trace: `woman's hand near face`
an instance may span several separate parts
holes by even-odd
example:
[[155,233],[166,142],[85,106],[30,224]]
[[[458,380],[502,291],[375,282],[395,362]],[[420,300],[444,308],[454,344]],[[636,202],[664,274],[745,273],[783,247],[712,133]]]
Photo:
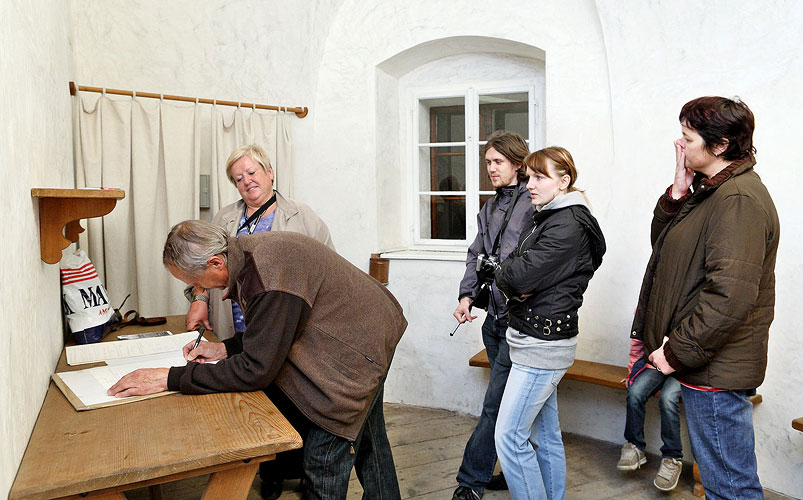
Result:
[[693,171],[685,167],[685,145],[682,139],[678,139],[674,141],[676,157],[676,164],[674,180],[672,187],[671,194],[673,199],[679,199],[686,195],[693,180]]

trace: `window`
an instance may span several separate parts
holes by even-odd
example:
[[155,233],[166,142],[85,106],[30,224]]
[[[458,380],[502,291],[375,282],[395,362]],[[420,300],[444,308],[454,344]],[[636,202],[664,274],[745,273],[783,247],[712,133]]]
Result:
[[421,92],[416,96],[413,117],[414,143],[413,204],[413,244],[420,247],[464,247],[476,234],[476,215],[483,203],[494,195],[481,152],[488,137],[495,131],[504,129],[519,133],[531,144],[535,126],[533,92],[532,87],[522,86],[517,88],[499,89],[479,89],[471,88],[448,92]]

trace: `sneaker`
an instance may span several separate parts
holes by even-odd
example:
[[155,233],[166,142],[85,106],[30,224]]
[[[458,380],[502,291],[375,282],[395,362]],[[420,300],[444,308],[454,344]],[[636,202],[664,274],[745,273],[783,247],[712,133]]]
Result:
[[654,484],[657,489],[664,491],[671,491],[677,486],[682,469],[682,463],[680,460],[673,458],[662,458],[659,470],[654,480]]
[[622,447],[620,458],[617,464],[617,469],[622,470],[636,470],[638,469],[647,462],[646,454],[641,450],[637,448],[634,444],[628,442]]
[[486,484],[485,489],[489,490],[494,491],[508,490],[508,486],[506,482],[505,478],[502,472],[498,474],[493,475],[490,481]]
[[482,495],[470,488],[465,486],[458,486],[454,492],[452,500],[479,500]]

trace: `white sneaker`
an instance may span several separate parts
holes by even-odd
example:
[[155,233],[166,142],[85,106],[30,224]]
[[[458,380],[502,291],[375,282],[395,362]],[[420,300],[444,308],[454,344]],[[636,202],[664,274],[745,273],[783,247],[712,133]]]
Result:
[[662,458],[659,470],[654,480],[655,487],[663,491],[671,491],[677,486],[682,469],[682,463],[680,460],[672,458]]
[[629,471],[638,469],[648,461],[645,453],[639,449],[633,444],[628,442],[622,447],[620,458],[617,464],[617,469]]

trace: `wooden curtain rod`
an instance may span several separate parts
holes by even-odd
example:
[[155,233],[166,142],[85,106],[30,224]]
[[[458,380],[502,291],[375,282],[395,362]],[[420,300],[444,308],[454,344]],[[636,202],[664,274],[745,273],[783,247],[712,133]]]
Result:
[[241,107],[256,109],[293,112],[300,118],[304,118],[308,113],[308,107],[289,107],[249,103],[243,102],[219,100],[181,96],[144,92],[124,90],[78,85],[71,81],[69,82],[70,94],[74,96],[78,90],[79,91],[102,93],[121,95],[163,99],[188,102],[195,102],[199,103]]

